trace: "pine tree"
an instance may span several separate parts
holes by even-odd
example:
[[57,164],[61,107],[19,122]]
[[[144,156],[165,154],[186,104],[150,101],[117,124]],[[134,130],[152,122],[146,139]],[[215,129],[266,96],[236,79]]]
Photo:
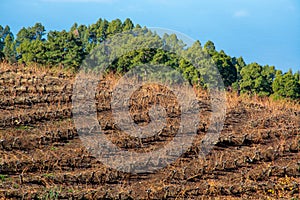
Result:
[[277,71],[275,79],[272,85],[273,91],[274,89],[274,94],[273,96],[275,99],[282,98],[299,99],[300,97],[300,84],[298,80],[299,75],[298,77],[297,72],[294,76],[291,69],[286,73],[284,74],[283,75],[281,71]]
[[272,94],[272,82],[275,75],[275,71],[274,67],[265,66],[263,67],[260,65],[256,63],[251,63],[243,68],[241,71],[242,80],[241,78],[240,84],[241,92],[244,93],[256,94],[260,96],[268,96]]
[[134,25],[132,21],[128,18],[123,22],[122,26],[123,30],[124,31],[128,31],[133,29],[134,27]]
[[13,37],[9,34],[8,34],[5,39],[4,42],[3,55],[4,53],[4,59],[10,63],[12,63],[16,62],[16,54],[14,41]]

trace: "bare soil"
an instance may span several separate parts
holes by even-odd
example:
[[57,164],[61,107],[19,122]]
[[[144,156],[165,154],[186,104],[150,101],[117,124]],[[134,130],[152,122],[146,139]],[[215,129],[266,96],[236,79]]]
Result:
[[[227,93],[227,112],[224,127],[220,136],[212,151],[204,158],[199,157],[199,145],[209,126],[208,120],[212,111],[209,98],[205,91],[197,91],[198,99],[197,104],[201,110],[197,135],[193,146],[173,163],[164,168],[151,173],[132,174],[117,171],[106,166],[87,150],[82,143],[75,127],[72,117],[72,85],[74,81],[75,75],[63,70],[49,70],[32,67],[22,68],[2,64],[0,68],[0,198],[7,199],[293,199],[300,199],[300,106],[295,104],[274,102],[268,99],[250,99],[246,97],[239,97],[232,93]],[[138,152],[150,151],[168,143],[177,133],[180,120],[180,108],[173,93],[162,87],[145,87],[135,92],[131,99],[131,116],[137,124],[144,125],[148,123],[150,119],[147,113],[152,105],[159,103],[167,110],[167,125],[158,135],[140,140],[123,133],[114,122],[110,108],[111,92],[116,80],[111,78],[100,82],[98,90],[96,94],[98,119],[102,129],[110,140],[121,148]]]

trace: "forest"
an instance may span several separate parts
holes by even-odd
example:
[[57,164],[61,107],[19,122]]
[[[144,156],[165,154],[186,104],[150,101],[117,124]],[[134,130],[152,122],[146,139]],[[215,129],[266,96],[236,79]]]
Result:
[[[100,18],[96,23],[89,25],[78,25],[76,22],[68,31],[64,30],[61,31],[53,30],[46,32],[45,28],[41,23],[37,23],[33,26],[29,27],[23,27],[15,36],[8,25],[4,27],[0,25],[0,61],[12,64],[17,64],[23,66],[33,63],[43,66],[48,66],[50,67],[59,66],[77,71],[80,66],[87,55],[100,44],[108,38],[115,34],[137,29],[147,30],[146,26],[142,28],[139,24],[135,24],[128,18],[123,22],[119,19],[109,21]],[[209,54],[217,67],[223,79],[225,87],[229,90],[234,90],[244,94],[255,95],[261,97],[266,97],[270,96],[274,99],[280,99],[299,100],[300,96],[300,71],[294,72],[291,70],[284,72],[268,65],[263,66],[255,62],[251,63],[245,63],[243,57],[232,57],[226,54],[223,50],[217,51],[213,41],[208,41],[203,45],[198,40],[190,47],[186,49],[184,44],[181,44],[176,35],[165,35],[159,40],[167,45],[177,44],[180,49],[190,52],[200,50]],[[154,63],[165,64],[179,70],[191,83],[204,87],[205,85],[200,74],[190,63],[167,52],[153,49],[142,49],[134,52],[130,55],[123,56],[113,63],[111,70],[119,73],[123,73],[129,70],[134,66],[138,64],[149,63]]]

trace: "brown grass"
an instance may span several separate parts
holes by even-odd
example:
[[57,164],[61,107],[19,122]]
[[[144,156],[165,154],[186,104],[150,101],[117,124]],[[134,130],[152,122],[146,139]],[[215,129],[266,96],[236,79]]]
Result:
[[[0,63],[0,193],[0,198],[9,199],[55,198],[118,199],[281,199],[299,198],[300,168],[299,158],[300,142],[300,124],[299,120],[300,108],[299,104],[286,100],[276,101],[241,95],[234,93],[227,93],[227,112],[223,130],[212,151],[204,158],[198,158],[201,141],[207,130],[208,120],[211,114],[209,103],[209,95],[206,90],[195,89],[201,109],[200,122],[197,136],[192,147],[173,163],[164,168],[151,173],[143,174],[131,174],[117,171],[102,164],[83,145],[74,126],[71,114],[72,109],[71,98],[75,73],[57,68],[48,68],[35,65],[25,67],[8,65]],[[113,120],[110,108],[111,92],[120,77],[110,73],[104,80],[100,81],[96,96],[99,122],[105,134],[110,140],[121,148],[132,151],[143,152],[159,148],[170,141],[177,132],[179,122],[180,110],[174,95],[165,88],[157,85],[148,85],[135,92],[131,98],[131,113],[137,124],[142,125],[149,123],[149,117],[147,113],[151,105],[159,102],[165,107],[169,115],[166,128],[157,135],[142,140],[129,136],[120,130]],[[160,92],[166,95],[158,97]],[[37,84],[38,90],[32,89]],[[49,89],[43,90],[44,84]],[[36,83],[31,80],[37,79]],[[29,89],[24,90],[27,85]]]

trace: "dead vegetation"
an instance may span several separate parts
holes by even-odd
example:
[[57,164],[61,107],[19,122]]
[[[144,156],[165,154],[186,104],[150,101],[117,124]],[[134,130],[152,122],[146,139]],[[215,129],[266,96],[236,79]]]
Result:
[[[22,68],[1,64],[0,71],[0,197],[10,199],[62,199],[66,198],[85,199],[239,199],[299,199],[300,191],[300,106],[289,102],[274,102],[268,99],[258,99],[241,96],[231,93],[227,93],[227,112],[223,130],[213,150],[204,158],[199,158],[199,145],[208,128],[211,111],[209,98],[205,91],[197,90],[198,104],[201,111],[197,136],[192,147],[172,164],[153,173],[135,174],[124,173],[107,167],[97,160],[83,145],[74,126],[72,118],[72,84],[74,80],[74,74],[63,70],[32,67]],[[167,126],[157,134],[151,137],[139,139],[122,132],[114,122],[112,115],[110,102],[112,95],[112,89],[117,79],[114,75],[110,75],[107,79],[100,82],[98,90],[95,96],[97,100],[97,116],[100,124],[107,137],[120,148],[137,151],[150,151],[168,143],[177,132],[180,121],[180,107],[173,94],[165,88],[156,86],[146,86],[135,92],[131,98],[130,112],[135,123],[142,125],[149,123],[150,119],[148,113],[150,107],[158,102],[165,108],[167,115]]]

